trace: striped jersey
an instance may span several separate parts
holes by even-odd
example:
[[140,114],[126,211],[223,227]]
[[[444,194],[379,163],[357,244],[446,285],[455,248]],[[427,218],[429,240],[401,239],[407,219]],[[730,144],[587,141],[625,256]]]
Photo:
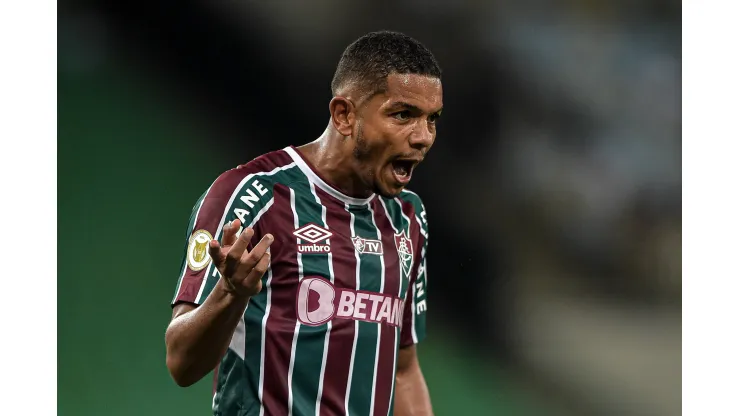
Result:
[[425,337],[427,224],[425,208],[417,194],[404,190],[397,198],[386,198],[376,195],[363,199],[348,197],[326,182],[293,146],[258,157],[219,176],[194,205],[187,232],[184,258],[172,305],[182,302],[202,304],[220,277],[207,252],[208,241],[221,238],[223,225],[237,218],[256,231],[251,244],[256,244],[267,232],[276,237],[270,247],[271,263],[263,278],[263,290],[251,299],[215,372],[213,406],[213,415],[389,415],[393,414],[395,373],[399,348],[417,343]]

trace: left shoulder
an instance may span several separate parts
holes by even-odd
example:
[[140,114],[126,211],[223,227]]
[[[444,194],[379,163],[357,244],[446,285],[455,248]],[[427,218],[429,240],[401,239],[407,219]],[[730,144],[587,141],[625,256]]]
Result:
[[406,203],[410,203],[414,208],[415,214],[420,217],[426,223],[426,209],[424,204],[420,196],[416,193],[410,190],[404,189],[398,197],[402,201]]
[[414,207],[414,216],[416,217],[416,221],[419,223],[422,233],[426,237],[428,233],[427,214],[425,206],[420,196],[416,193],[410,190],[404,189],[398,197],[403,203],[410,204]]

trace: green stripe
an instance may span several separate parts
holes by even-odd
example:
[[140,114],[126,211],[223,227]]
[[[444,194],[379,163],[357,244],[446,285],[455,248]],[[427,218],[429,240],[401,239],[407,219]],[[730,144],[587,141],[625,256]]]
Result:
[[[326,332],[328,328],[328,323],[318,326],[312,326],[300,325],[297,337],[294,360],[292,380],[293,403],[292,410],[294,416],[315,415]],[[322,215],[322,205],[318,203],[307,181],[294,182],[291,186],[295,192],[295,207],[299,227],[312,223],[326,227]],[[319,276],[330,280],[329,257],[328,253],[302,253],[303,277],[314,277]],[[299,243],[307,243],[305,240]]]
[[[379,324],[370,322],[358,321],[357,341],[351,387],[349,393],[349,414],[369,414],[371,403],[377,345],[379,334]],[[360,255],[360,289],[365,291],[380,292],[381,288],[381,277],[382,269],[381,256],[365,253]],[[369,239],[378,240],[378,233],[371,212],[367,207],[350,206],[350,211],[354,216],[354,235]]]

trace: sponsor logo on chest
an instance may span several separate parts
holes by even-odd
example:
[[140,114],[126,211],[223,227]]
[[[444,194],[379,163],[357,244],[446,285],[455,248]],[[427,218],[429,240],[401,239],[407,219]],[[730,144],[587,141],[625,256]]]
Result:
[[300,283],[296,297],[296,304],[297,318],[302,324],[310,326],[319,326],[335,318],[380,323],[395,327],[400,327],[403,317],[404,301],[397,297],[376,293],[337,288],[324,278],[316,277],[306,277]]

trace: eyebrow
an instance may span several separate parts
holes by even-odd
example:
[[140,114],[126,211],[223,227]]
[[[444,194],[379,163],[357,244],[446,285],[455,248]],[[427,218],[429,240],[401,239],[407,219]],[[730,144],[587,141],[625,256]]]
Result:
[[[400,107],[413,112],[423,113],[423,111],[418,107],[408,103],[400,101],[398,101],[391,104],[389,108],[396,108]],[[441,113],[443,108],[442,107],[437,110],[431,113],[432,114],[439,114]]]

